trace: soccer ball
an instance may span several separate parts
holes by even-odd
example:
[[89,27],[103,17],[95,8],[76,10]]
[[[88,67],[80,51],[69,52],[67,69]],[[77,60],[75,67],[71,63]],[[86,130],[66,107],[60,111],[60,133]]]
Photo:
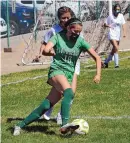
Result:
[[83,119],[75,119],[72,123],[72,124],[77,125],[79,125],[79,128],[74,131],[78,134],[87,134],[89,131],[89,124],[87,123],[88,122]]

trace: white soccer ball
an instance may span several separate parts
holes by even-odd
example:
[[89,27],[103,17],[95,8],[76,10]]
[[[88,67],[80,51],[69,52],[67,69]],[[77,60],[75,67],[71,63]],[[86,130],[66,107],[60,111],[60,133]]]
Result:
[[87,134],[89,131],[89,124],[87,123],[88,122],[83,119],[75,119],[72,123],[75,125],[79,125],[79,128],[74,131],[78,134]]

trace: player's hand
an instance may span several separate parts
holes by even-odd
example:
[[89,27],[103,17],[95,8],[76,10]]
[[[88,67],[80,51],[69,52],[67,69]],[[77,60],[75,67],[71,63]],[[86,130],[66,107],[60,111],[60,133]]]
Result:
[[124,34],[123,37],[126,38],[126,34]]
[[112,25],[108,25],[108,27],[113,29],[113,26]]
[[40,56],[36,56],[33,60],[33,62],[39,62],[39,59],[42,57]]
[[52,48],[49,52],[51,54],[53,55],[51,56],[55,56],[56,55],[54,49]]
[[95,83],[99,83],[100,81],[100,77],[101,79],[100,75],[96,75],[93,80]]

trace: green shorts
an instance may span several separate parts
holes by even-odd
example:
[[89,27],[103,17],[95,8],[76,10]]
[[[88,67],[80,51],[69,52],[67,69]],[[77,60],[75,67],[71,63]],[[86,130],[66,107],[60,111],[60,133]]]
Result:
[[48,75],[48,79],[53,77],[57,75],[64,75],[67,79],[70,84],[72,83],[73,77],[73,73],[71,72],[58,70],[52,70],[54,71],[49,71]]

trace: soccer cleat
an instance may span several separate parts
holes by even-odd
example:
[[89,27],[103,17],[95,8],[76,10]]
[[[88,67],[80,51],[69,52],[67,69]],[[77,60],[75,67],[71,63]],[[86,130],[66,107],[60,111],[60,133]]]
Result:
[[21,128],[19,126],[15,126],[14,129],[14,131],[13,135],[16,136],[20,135]]
[[71,134],[77,129],[79,128],[79,125],[74,125],[73,123],[69,123],[65,125],[60,128],[61,135],[62,134],[68,134],[66,133],[71,132]]
[[50,108],[49,110],[44,113],[44,115],[43,115],[38,119],[40,119],[50,120],[50,117],[53,110],[53,108]]
[[45,114],[44,114],[38,119],[44,119],[48,121],[50,120],[50,117]]
[[56,118],[57,123],[58,125],[62,125],[62,118],[60,113],[59,112]]
[[115,68],[119,68],[118,64],[117,66],[116,64]]
[[103,67],[106,68],[108,68],[108,63],[104,63]]

